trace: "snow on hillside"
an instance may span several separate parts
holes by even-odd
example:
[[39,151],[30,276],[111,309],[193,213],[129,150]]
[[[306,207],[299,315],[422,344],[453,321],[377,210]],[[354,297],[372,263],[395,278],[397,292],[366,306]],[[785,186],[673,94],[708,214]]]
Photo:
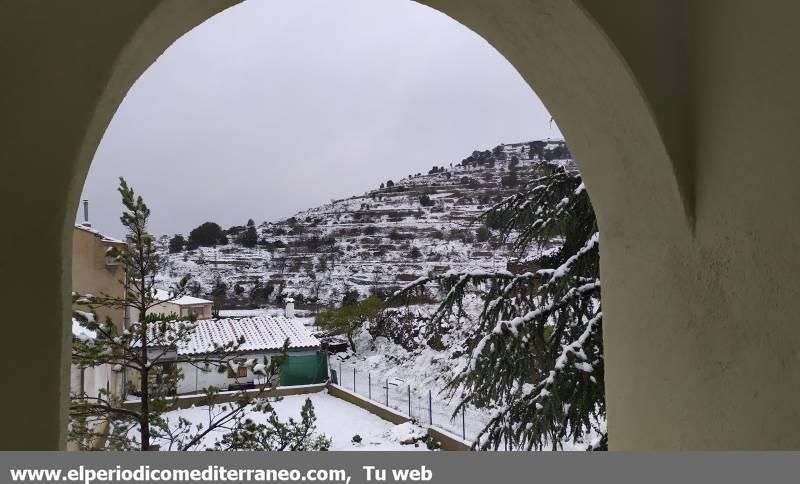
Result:
[[228,229],[229,244],[167,254],[167,237],[161,240],[166,263],[158,282],[166,287],[188,273],[193,279],[192,294],[209,298],[217,280],[226,286],[224,298],[216,298],[224,309],[247,308],[280,303],[283,296],[293,296],[299,308],[338,303],[346,290],[355,289],[363,296],[384,294],[432,272],[487,270],[505,269],[510,254],[493,229],[486,240],[478,238],[477,230],[485,221],[479,218],[490,206],[515,191],[519,183],[536,178],[548,164],[572,164],[571,160],[553,159],[555,155],[569,154],[562,140],[544,141],[503,145],[482,152],[476,151],[461,163],[433,167],[428,174],[415,174],[391,183],[387,181],[368,192],[302,211],[287,219],[262,223],[257,227],[258,245],[249,249],[235,242],[243,226]]

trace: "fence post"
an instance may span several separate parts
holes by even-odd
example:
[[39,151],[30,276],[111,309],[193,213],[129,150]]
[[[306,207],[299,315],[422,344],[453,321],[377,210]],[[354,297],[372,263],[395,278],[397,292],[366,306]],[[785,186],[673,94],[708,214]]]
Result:
[[432,424],[432,394],[430,388],[429,390],[429,424],[433,425]]
[[368,397],[371,401],[371,373],[368,373]]
[[386,406],[389,407],[389,388],[388,377],[386,380]]
[[340,360],[339,365],[339,377],[338,375],[339,380],[339,384],[343,387],[344,387],[343,377],[342,368],[342,363]]
[[353,370],[353,392],[356,393],[356,367],[354,367]]
[[412,413],[411,392],[410,385],[408,385],[408,414],[411,419],[412,417]]
[[462,407],[462,437],[465,441],[466,440],[465,425],[465,407]]

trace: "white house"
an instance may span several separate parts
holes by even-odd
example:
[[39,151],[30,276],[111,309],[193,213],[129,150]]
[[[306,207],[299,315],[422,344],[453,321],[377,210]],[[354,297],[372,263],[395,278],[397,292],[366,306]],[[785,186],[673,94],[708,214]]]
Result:
[[186,295],[184,295],[179,298],[169,301],[171,296],[169,292],[164,290],[157,290],[156,299],[164,302],[150,310],[151,313],[162,313],[167,314],[174,313],[183,318],[188,318],[191,314],[195,315],[197,319],[208,319],[212,317],[212,313],[213,301]]
[[[154,306],[148,310],[148,314],[176,314],[182,318],[189,318],[190,315],[194,315],[198,320],[208,319],[212,318],[213,301],[186,295],[170,300],[173,297],[169,291],[161,289],[156,289],[155,300],[162,302]],[[129,308],[131,315],[130,320],[136,322],[139,318],[138,311],[133,308]]]
[[[165,372],[171,370],[173,365],[177,365],[183,377],[179,382],[176,390],[177,394],[196,393],[212,385],[224,390],[245,387],[262,382],[254,372],[254,366],[263,363],[265,357],[269,359],[280,353],[285,341],[289,339],[288,358],[281,367],[280,385],[320,383],[328,377],[325,365],[320,343],[298,320],[280,315],[237,319],[212,319],[200,320],[188,341],[176,345],[174,356],[167,361],[162,360]],[[189,362],[193,359],[199,359],[213,352],[215,347],[244,337],[244,343],[230,360],[234,360],[233,369],[220,374],[214,366],[206,372]]]

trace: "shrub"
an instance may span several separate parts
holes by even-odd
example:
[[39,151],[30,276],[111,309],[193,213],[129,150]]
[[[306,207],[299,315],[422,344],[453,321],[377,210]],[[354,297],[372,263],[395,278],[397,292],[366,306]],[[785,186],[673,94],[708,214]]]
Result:
[[181,252],[186,244],[186,242],[183,236],[179,234],[177,234],[169,240],[169,253],[174,253]]
[[491,235],[491,234],[488,228],[485,225],[478,228],[475,235],[476,237],[477,242],[484,242],[488,241]]
[[439,442],[432,437],[428,436],[425,441],[426,447],[430,450],[436,450],[440,449],[441,446]]
[[427,195],[423,195],[419,197],[420,204],[424,207],[429,207],[435,205],[435,202]]
[[439,229],[435,229],[429,233],[431,238],[441,240],[445,238],[445,234],[440,230]]

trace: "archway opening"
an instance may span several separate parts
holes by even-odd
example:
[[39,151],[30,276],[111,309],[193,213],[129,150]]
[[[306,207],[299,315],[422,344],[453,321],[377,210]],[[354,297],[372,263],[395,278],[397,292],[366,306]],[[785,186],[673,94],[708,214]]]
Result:
[[[471,443],[494,425],[488,409],[500,403],[488,396],[468,402],[468,392],[459,396],[464,406],[446,404],[444,392],[453,374],[481,357],[478,339],[491,331],[485,325],[504,325],[553,302],[553,293],[533,294],[555,272],[569,271],[584,253],[596,254],[577,277],[585,287],[589,276],[598,279],[596,221],[572,157],[551,117],[513,67],[483,39],[438,12],[411,2],[342,2],[334,8],[325,2],[248,3],[225,11],[181,37],[132,87],[100,144],[82,198],[88,201],[79,213],[76,237],[101,234],[125,238],[118,223],[116,181],[120,175],[142,192],[154,212],[147,229],[156,235],[161,267],[152,274],[152,288],[168,294],[189,274],[193,280],[172,300],[151,308],[187,317],[180,303],[188,301],[202,328],[241,327],[282,312],[288,300],[326,348],[351,347],[327,361],[337,382],[352,392],[384,394],[387,402],[421,421],[425,418]],[[109,364],[87,380],[86,369],[73,368],[73,399],[82,402],[104,388],[130,406],[144,399],[142,378],[133,362],[115,375]],[[514,350],[523,355],[534,350],[535,335],[547,328],[537,344],[559,347],[572,345],[584,331],[564,336],[566,342],[549,337],[573,326],[558,320],[573,318],[600,342],[599,291],[595,288],[579,314],[542,317],[538,329],[513,328],[527,344]],[[212,384],[229,390],[253,382],[245,367],[214,379],[178,353],[159,376],[178,366],[182,374],[170,391],[186,396],[204,391]],[[137,291],[138,283],[84,274],[86,256],[73,245],[73,292]],[[601,349],[582,367],[597,374],[592,380],[601,408],[577,439],[584,445],[599,439],[605,425]],[[378,300],[384,309],[348,332],[317,320]],[[556,447],[571,439],[541,427],[537,439],[497,439],[486,448]],[[498,282],[508,294],[532,299],[524,304],[509,303],[502,316],[481,317],[489,303],[487,289]],[[472,277],[475,273],[500,275],[494,280],[473,279],[460,300],[447,301],[446,287],[456,275]],[[452,328],[440,335],[439,314],[466,300],[472,306]],[[530,234],[525,227],[537,221],[521,205],[540,204],[554,219]],[[141,319],[135,302],[118,309],[119,330],[127,331]],[[431,287],[418,294],[405,294],[405,305],[391,295],[426,276]],[[563,230],[581,209],[588,225],[570,233]],[[547,373],[548,356],[517,371]],[[508,415],[516,426],[535,421],[536,415]],[[429,360],[450,360],[449,364],[418,370]],[[373,351],[357,355],[368,339]],[[101,249],[118,243],[101,237]],[[102,275],[121,267],[105,264]],[[375,337],[385,343],[374,350]]]
[[[662,84],[652,72],[671,71],[678,63],[652,63],[648,59],[673,58],[677,44],[663,43],[651,23],[614,24],[614,15],[597,4],[574,0],[480,5],[443,0],[425,2],[478,33],[506,57],[530,86],[535,86],[571,142],[603,230],[602,242],[605,316],[615,323],[604,328],[612,379],[608,381],[610,419],[618,448],[630,448],[663,436],[658,444],[682,442],[684,429],[657,424],[637,410],[644,393],[649,406],[671,417],[666,422],[684,421],[689,415],[672,405],[664,387],[653,385],[660,377],[673,382],[688,363],[661,350],[662,366],[638,364],[652,357],[647,346],[626,344],[631,339],[654,341],[671,335],[663,321],[691,319],[681,301],[692,299],[689,286],[679,291],[667,267],[676,267],[691,248],[691,205],[685,167],[672,159],[660,134],[664,127],[672,155],[680,155],[680,107],[649,103],[655,97],[668,100],[682,84]],[[4,4],[4,34],[13,40],[35,38],[37,42],[7,42],[4,53],[10,67],[4,81],[17,96],[8,97],[5,123],[16,136],[7,137],[7,156],[17,162],[12,176],[4,178],[4,195],[11,205],[26,207],[9,213],[8,223],[23,232],[42,234],[29,240],[18,258],[7,260],[7,270],[19,275],[9,295],[17,302],[10,310],[10,319],[29,321],[28,308],[37,307],[36,324],[12,325],[3,352],[8,361],[26,360],[27,350],[14,342],[35,340],[42,357],[30,361],[30,373],[49,375],[59,370],[62,377],[41,383],[28,378],[13,378],[19,394],[41,394],[37,400],[6,399],[1,403],[7,414],[35,416],[10,422],[4,448],[56,448],[63,446],[68,386],[69,335],[71,242],[81,190],[93,155],[113,115],[135,80],[180,36],[237,1],[215,0],[184,5],[174,1],[120,6],[52,5],[46,10],[32,10],[21,4]],[[655,254],[657,264],[638,263]],[[695,433],[696,442],[706,442]]]

